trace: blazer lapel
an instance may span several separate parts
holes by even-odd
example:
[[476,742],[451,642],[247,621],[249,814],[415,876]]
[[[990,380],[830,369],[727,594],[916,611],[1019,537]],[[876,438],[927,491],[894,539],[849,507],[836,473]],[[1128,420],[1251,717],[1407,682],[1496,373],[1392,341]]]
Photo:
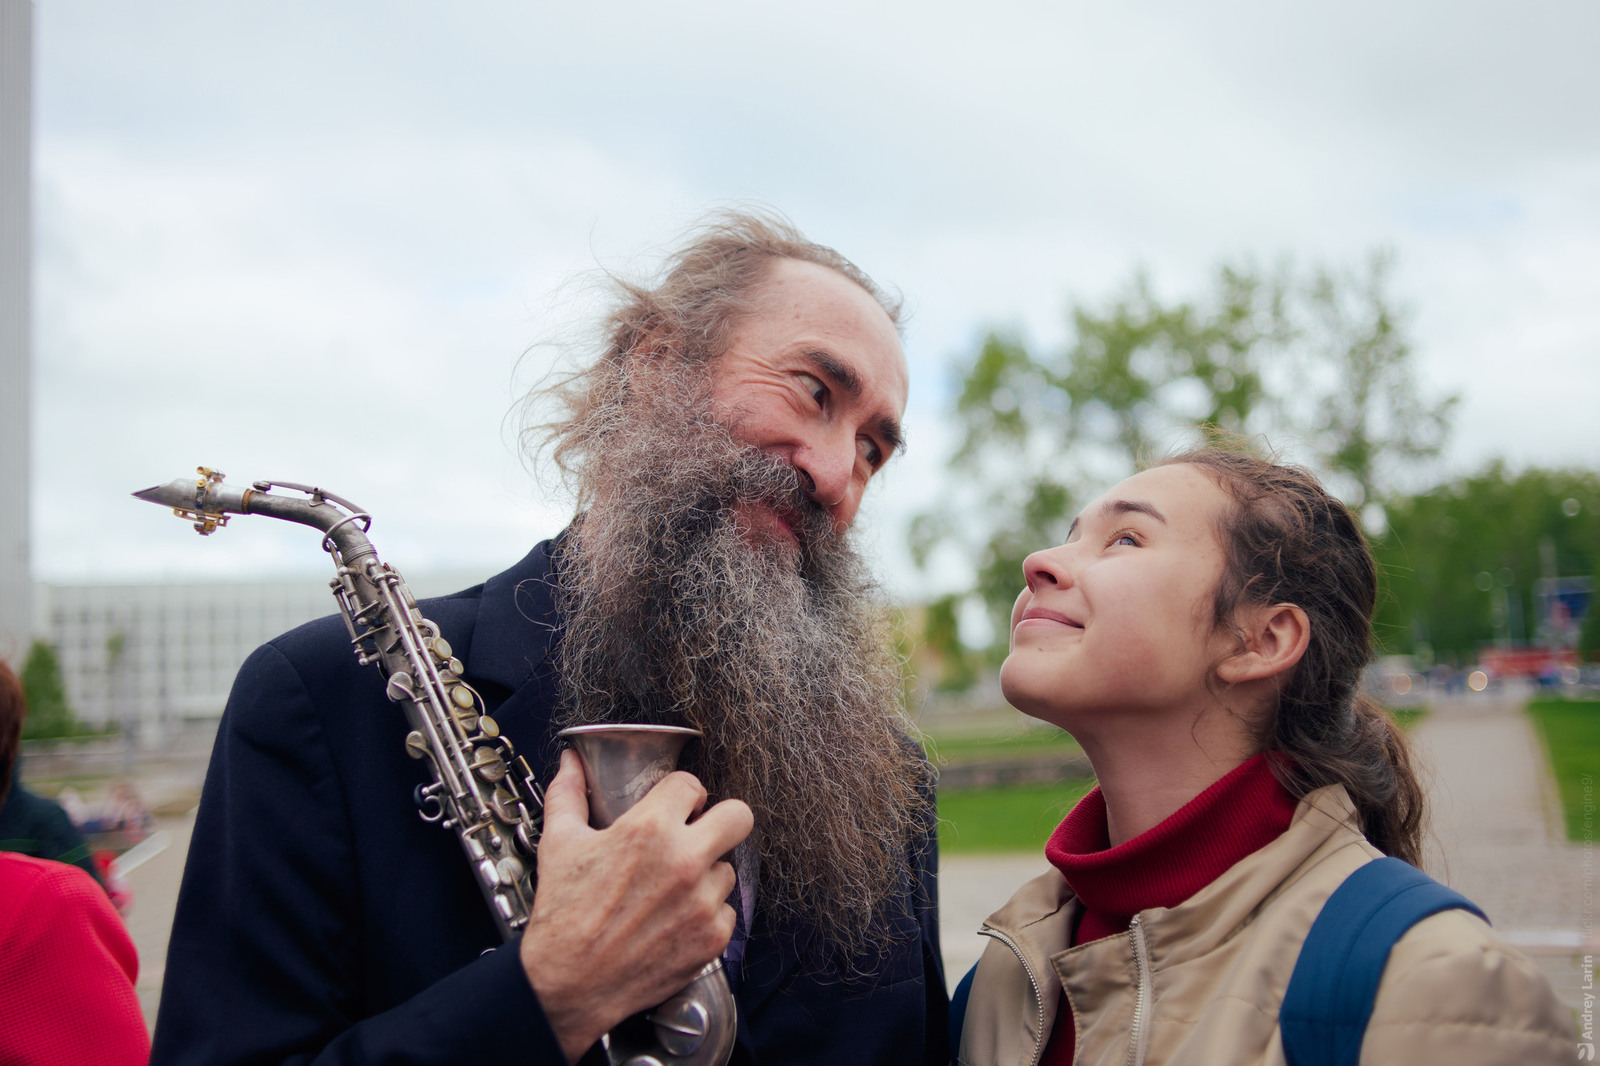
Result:
[[489,579],[483,587],[466,664],[469,677],[488,681],[512,693],[523,686],[543,664],[561,627],[554,601],[552,553],[560,539],[540,543],[512,568]]
[[558,697],[555,679],[547,661],[561,631],[561,619],[555,603],[553,555],[563,538],[542,542],[510,569],[489,579],[483,587],[469,645],[463,658],[467,678],[480,689],[497,723],[543,780],[548,780],[560,751],[549,731],[551,714]]

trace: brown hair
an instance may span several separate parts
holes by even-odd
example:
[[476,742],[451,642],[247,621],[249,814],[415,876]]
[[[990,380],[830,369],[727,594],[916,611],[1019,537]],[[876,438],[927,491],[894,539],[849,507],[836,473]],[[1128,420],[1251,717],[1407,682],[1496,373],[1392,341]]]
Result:
[[21,729],[26,713],[25,691],[17,676],[4,660],[0,660],[0,803],[4,803],[12,781],[14,764],[19,752]]
[[845,257],[830,248],[807,240],[787,219],[769,210],[721,212],[691,231],[687,244],[669,258],[654,283],[642,284],[611,276],[617,304],[603,322],[600,357],[590,366],[534,391],[523,404],[530,414],[544,399],[555,399],[566,417],[525,428],[524,443],[545,437],[529,451],[534,455],[548,445],[557,468],[570,477],[603,453],[608,434],[628,415],[626,404],[630,377],[644,359],[671,355],[686,369],[703,368],[725,352],[739,321],[751,311],[758,288],[773,261],[786,258],[813,263],[837,271],[872,294],[898,328],[902,306]]
[[1365,836],[1382,852],[1420,866],[1425,803],[1405,735],[1383,709],[1358,691],[1360,676],[1373,655],[1372,618],[1377,592],[1377,568],[1355,516],[1307,470],[1222,447],[1207,447],[1168,457],[1156,465],[1192,464],[1214,478],[1235,502],[1219,525],[1226,564],[1215,598],[1213,625],[1230,629],[1239,606],[1291,603],[1304,610],[1310,622],[1310,645],[1282,687],[1276,712],[1262,727],[1261,748],[1289,756],[1272,762],[1284,786],[1299,797],[1327,784],[1341,784],[1354,802]]

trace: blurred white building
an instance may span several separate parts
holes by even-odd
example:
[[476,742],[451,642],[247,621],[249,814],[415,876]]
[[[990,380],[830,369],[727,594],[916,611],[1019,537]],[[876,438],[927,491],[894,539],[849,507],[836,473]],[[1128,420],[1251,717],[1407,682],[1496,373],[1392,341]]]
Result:
[[[157,747],[184,729],[184,725],[220,716],[236,671],[258,645],[308,620],[335,612],[336,606],[326,580],[310,578],[244,583],[113,585],[37,585],[38,628],[57,651],[68,701],[79,720],[97,727],[116,724],[135,735],[141,748]],[[475,584],[487,576],[438,575],[407,579],[418,597],[444,594]]]
[[32,585],[29,537],[29,495],[31,368],[31,139],[33,6],[31,0],[0,0],[0,658],[20,668],[32,635]]

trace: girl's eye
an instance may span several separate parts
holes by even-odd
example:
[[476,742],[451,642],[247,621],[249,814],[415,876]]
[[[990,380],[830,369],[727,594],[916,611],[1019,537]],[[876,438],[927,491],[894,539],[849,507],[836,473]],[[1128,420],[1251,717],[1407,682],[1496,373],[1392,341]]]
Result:
[[801,386],[819,406],[824,406],[829,394],[828,387],[813,375],[806,373],[802,373],[798,375]]
[[1139,541],[1136,535],[1130,532],[1124,531],[1114,535],[1109,544],[1114,545],[1126,544],[1135,547],[1139,546]]

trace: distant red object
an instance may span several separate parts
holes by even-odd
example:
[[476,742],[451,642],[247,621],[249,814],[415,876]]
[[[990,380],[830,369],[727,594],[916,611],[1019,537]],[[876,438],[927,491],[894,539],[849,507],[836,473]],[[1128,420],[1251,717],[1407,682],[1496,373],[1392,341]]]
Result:
[[108,896],[118,914],[125,916],[132,904],[132,892],[125,882],[115,874],[113,864],[117,856],[113,851],[103,849],[92,851],[92,857],[100,873]]
[[1527,647],[1506,648],[1484,648],[1480,655],[1480,665],[1493,676],[1500,678],[1536,678],[1545,673],[1579,665],[1575,650],[1564,648]]

